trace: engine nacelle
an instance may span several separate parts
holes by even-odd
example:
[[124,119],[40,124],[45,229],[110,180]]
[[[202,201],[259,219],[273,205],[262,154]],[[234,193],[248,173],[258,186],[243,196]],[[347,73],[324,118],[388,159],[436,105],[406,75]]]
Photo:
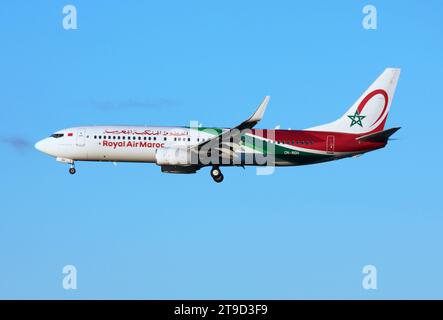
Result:
[[162,167],[161,165],[161,172],[165,173],[184,174],[191,174],[196,173],[199,168],[195,166],[189,165],[191,166],[167,166],[163,165]]
[[165,148],[161,149],[157,149],[156,154],[156,165],[166,166],[189,165],[191,165],[191,154],[189,150],[185,148]]

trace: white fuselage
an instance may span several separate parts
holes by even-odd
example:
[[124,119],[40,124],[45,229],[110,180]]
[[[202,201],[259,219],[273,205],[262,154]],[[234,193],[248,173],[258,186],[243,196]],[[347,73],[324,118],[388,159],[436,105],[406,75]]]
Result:
[[64,162],[79,161],[110,161],[133,162],[156,162],[155,158],[156,150],[164,148],[175,147],[184,147],[196,145],[218,134],[207,130],[204,132],[197,128],[177,127],[111,126],[90,126],[88,127],[80,127],[65,129],[58,131],[50,137],[44,139],[36,143],[35,148]]

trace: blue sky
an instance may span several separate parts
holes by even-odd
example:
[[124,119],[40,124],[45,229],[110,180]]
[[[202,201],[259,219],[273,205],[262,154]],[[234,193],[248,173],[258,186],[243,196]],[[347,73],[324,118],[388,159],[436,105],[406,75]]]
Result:
[[[443,4],[439,1],[346,1],[93,1],[72,1],[78,11],[78,30],[65,31],[62,27],[64,1],[6,2],[0,5],[0,37],[2,45],[0,64],[1,153],[0,298],[137,298],[186,298],[190,299],[235,298],[291,299],[296,298],[443,298],[443,236],[442,197],[441,99]],[[33,143],[61,128],[92,124],[186,125],[195,119],[207,126],[233,126],[246,118],[266,94],[273,96],[261,127],[304,128],[330,121],[341,115],[387,66],[403,68],[387,127],[403,126],[387,148],[357,158],[311,166],[277,169],[274,175],[257,176],[254,168],[226,168],[224,183],[215,185],[205,168],[195,175],[165,175],[153,164],[78,163],[76,176],[68,175],[67,167],[34,150]],[[378,15],[378,30],[366,30],[361,26],[364,5],[375,4]],[[63,265],[74,264],[78,272],[78,290],[63,290]],[[378,290],[363,290],[363,265],[376,265],[378,274]]]

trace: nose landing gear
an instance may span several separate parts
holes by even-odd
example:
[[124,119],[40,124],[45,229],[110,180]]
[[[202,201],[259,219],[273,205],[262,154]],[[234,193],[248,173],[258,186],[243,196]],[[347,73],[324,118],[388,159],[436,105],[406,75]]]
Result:
[[219,168],[220,167],[213,166],[210,173],[212,178],[213,178],[215,182],[219,183],[223,181],[224,177],[222,173]]
[[76,173],[76,168],[75,170],[74,162],[72,162],[69,169],[69,173],[72,175]]

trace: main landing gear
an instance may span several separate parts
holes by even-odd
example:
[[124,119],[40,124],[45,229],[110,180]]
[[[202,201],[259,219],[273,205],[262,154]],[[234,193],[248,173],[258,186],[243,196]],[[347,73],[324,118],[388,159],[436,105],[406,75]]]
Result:
[[72,175],[76,173],[76,171],[75,166],[73,161],[70,165],[69,172],[71,175]]
[[223,181],[224,177],[219,167],[213,166],[210,173],[212,178],[213,178],[215,182],[219,183]]

